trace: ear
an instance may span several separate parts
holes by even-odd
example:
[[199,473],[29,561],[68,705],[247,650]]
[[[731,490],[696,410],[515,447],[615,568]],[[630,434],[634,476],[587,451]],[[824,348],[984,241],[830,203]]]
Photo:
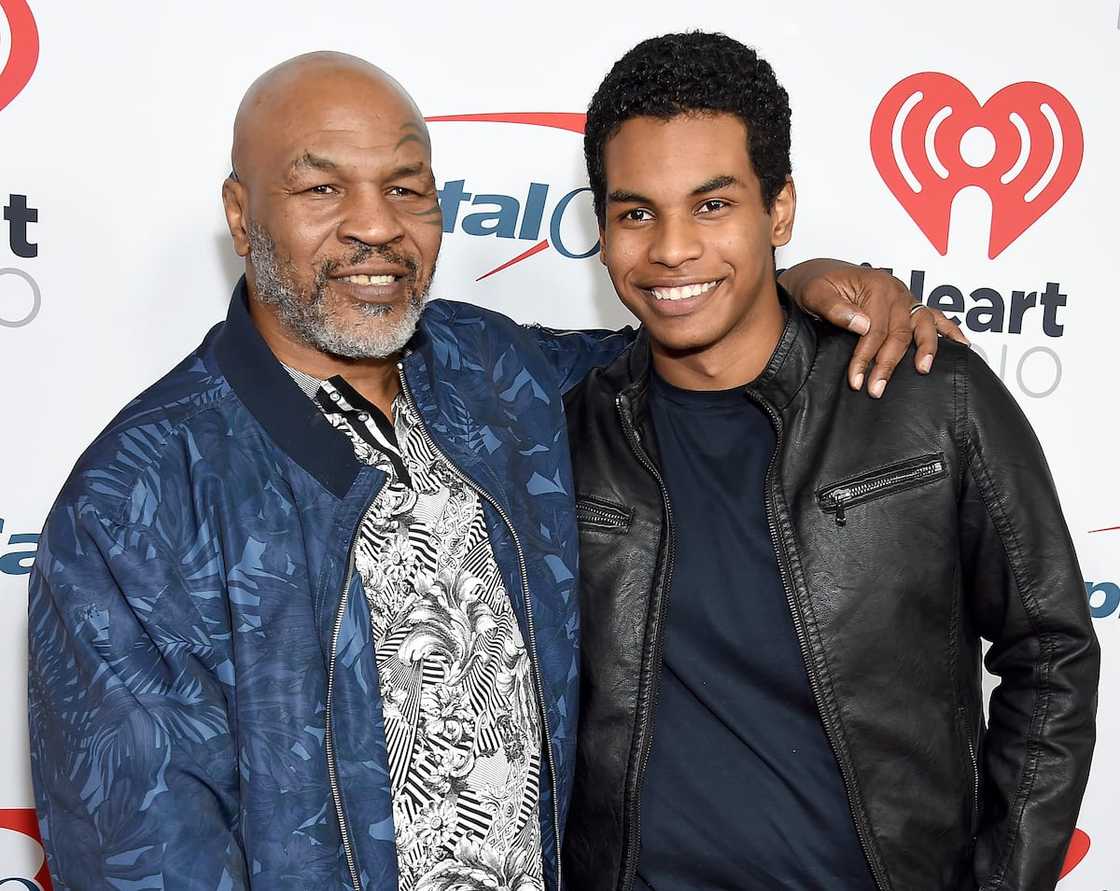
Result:
[[771,230],[771,243],[774,248],[786,245],[791,240],[796,208],[796,195],[794,183],[791,177],[787,177],[785,183],[773,203],[770,210]]
[[250,249],[248,233],[248,216],[247,212],[248,196],[245,186],[240,182],[230,177],[224,181],[222,189],[222,197],[226,219],[235,251],[241,257],[247,257]]
[[598,228],[600,249],[598,253],[598,257],[601,264],[606,266],[605,252],[606,248],[606,234],[604,226],[602,222],[600,222]]

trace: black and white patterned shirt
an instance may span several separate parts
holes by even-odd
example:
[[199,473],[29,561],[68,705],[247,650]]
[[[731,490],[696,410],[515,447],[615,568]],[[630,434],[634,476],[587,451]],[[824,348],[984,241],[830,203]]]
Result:
[[493,887],[532,891],[543,889],[538,797],[541,766],[541,730],[528,653],[491,547],[479,497],[432,444],[403,397],[394,400],[394,424],[338,376],[325,382],[288,368],[294,381],[319,405],[329,423],[349,438],[360,461],[381,468],[389,478],[361,522],[356,548],[356,564],[370,609],[385,724],[401,891]]

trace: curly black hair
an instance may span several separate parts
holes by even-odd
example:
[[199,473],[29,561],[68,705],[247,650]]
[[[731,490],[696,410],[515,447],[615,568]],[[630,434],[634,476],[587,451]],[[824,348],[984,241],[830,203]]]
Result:
[[724,34],[695,31],[658,36],[639,43],[616,62],[591,99],[586,120],[584,150],[596,214],[601,224],[604,220],[606,180],[604,166],[604,147],[627,120],[646,116],[668,120],[684,113],[728,113],[736,116],[747,126],[749,158],[761,185],[764,207],[769,210],[790,174],[790,110],[787,92],[778,82],[771,66],[750,48]]

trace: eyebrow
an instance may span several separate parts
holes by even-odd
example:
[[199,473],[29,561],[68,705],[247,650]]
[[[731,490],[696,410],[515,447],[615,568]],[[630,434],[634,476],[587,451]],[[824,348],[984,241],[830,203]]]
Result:
[[[717,190],[741,184],[737,177],[725,174],[713,177],[698,186],[691,191],[690,196],[699,196]],[[616,190],[609,193],[607,197],[608,202],[617,203],[631,203],[650,204],[654,203],[651,199],[639,193],[626,190]]]
[[[339,164],[327,158],[306,152],[289,165],[289,175],[292,175],[303,169],[311,169],[329,172],[338,172],[341,168]],[[390,174],[390,178],[407,177],[423,174],[427,165],[423,162],[416,162],[406,165],[397,166]]]
[[416,162],[411,164],[399,166],[392,171],[391,178],[415,176],[424,173],[427,165],[423,162]]
[[713,191],[740,184],[740,181],[735,176],[726,174],[714,177],[703,183],[694,189],[690,195],[697,196]]
[[646,204],[653,203],[652,200],[638,193],[625,190],[614,190],[607,195],[608,202],[627,203],[644,203]]
[[289,166],[289,172],[295,172],[303,168],[308,168],[325,171],[333,171],[337,170],[339,165],[327,158],[321,156],[315,155],[310,152],[303,152],[305,153],[293,161]]

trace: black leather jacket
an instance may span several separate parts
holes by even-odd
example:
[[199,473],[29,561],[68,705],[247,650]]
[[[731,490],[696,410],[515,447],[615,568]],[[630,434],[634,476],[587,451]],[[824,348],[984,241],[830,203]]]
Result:
[[[765,489],[773,542],[813,694],[846,787],[856,830],[880,889],[1052,889],[1056,882],[1087,779],[1093,744],[1099,653],[1077,560],[1042,452],[1022,412],[984,362],[968,350],[944,340],[931,375],[920,377],[904,359],[881,401],[848,390],[844,374],[854,338],[818,323],[791,306],[784,333],[765,371],[746,391],[771,417],[778,438]],[[593,373],[566,398],[581,537],[582,682],[575,792],[565,841],[565,871],[575,891],[629,890],[637,864],[640,830],[640,793],[655,720],[658,670],[674,554],[673,511],[658,472],[658,454],[647,406],[650,353],[645,332],[614,364]],[[1001,679],[985,723],[981,684],[981,637],[992,642],[985,664]]]

